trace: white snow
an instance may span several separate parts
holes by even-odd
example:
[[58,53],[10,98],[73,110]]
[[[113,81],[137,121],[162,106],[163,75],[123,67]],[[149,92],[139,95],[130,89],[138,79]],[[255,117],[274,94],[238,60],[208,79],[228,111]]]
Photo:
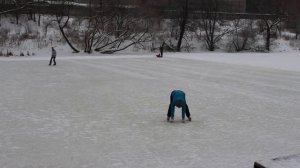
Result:
[[[300,90],[299,53],[241,54],[208,53],[192,54],[177,54],[167,53],[163,59],[154,58],[155,54],[114,56],[61,56],[58,51],[57,66],[53,67],[47,65],[50,58],[48,54],[41,56],[0,58],[0,98],[0,167],[80,167],[131,168],[135,167],[152,168],[203,168],[210,167],[251,168],[255,161],[300,153],[300,103]],[[176,111],[176,122],[172,124],[165,121],[169,100],[169,94],[174,89],[185,90],[193,121],[185,124],[180,122],[180,111]]]

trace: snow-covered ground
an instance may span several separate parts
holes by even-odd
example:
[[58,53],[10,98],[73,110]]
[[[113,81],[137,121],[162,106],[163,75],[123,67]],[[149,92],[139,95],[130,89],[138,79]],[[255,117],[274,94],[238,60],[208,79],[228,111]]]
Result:
[[[0,97],[0,167],[80,167],[129,168],[138,167],[155,168],[203,168],[210,167],[251,168],[255,160],[263,160],[300,153],[300,69],[299,53],[250,54],[228,54],[222,53],[206,54],[167,54],[163,59],[157,59],[153,55],[105,56],[94,57],[88,56],[66,56],[57,58],[57,67],[48,66],[49,55],[39,56],[0,58]],[[193,121],[184,124],[180,122],[180,112],[176,110],[176,122],[171,124],[166,121],[166,113],[169,102],[169,94],[174,89],[185,90]]]

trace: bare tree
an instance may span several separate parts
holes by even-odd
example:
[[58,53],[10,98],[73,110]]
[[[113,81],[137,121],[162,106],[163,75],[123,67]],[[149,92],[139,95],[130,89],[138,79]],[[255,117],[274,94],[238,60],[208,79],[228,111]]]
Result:
[[233,30],[230,34],[232,37],[232,44],[234,48],[237,52],[249,49],[248,47],[247,49],[247,44],[249,43],[250,39],[253,39],[254,35],[253,24],[253,20],[237,19],[236,18],[233,22]]
[[140,44],[142,43],[150,40],[149,31],[150,26],[151,24],[146,19],[142,18],[133,18],[131,17],[124,20],[123,19],[123,24],[125,24],[118,27],[117,32],[106,31],[106,35],[116,34],[107,39],[106,43],[102,43],[99,47],[94,50],[98,51],[101,51],[101,53],[107,53],[111,54],[119,51],[124,50],[131,46]]
[[103,1],[100,1],[99,4],[94,4],[96,3],[92,0],[89,0],[87,5],[89,10],[88,17],[83,20],[87,21],[85,22],[84,23],[86,27],[86,29],[84,32],[84,52],[88,53],[92,53],[92,49],[95,37],[97,30],[96,25],[98,24],[97,21],[96,17],[99,17],[97,16],[93,16],[94,12],[95,14],[94,7],[98,8],[100,6],[101,9],[103,4]]
[[120,4],[121,3],[111,1],[107,2],[102,2],[97,5],[95,2],[91,7],[90,11],[92,11],[90,15],[87,19],[87,28],[85,31],[85,35],[84,39],[85,43],[85,52],[91,53],[93,51],[110,54],[123,50],[133,45],[137,45],[149,40],[148,36],[148,32],[150,25],[147,19],[142,16],[140,16],[132,10],[116,4]]
[[65,33],[65,30],[64,30],[68,25],[70,18],[70,9],[72,8],[72,4],[71,1],[63,0],[61,1],[60,2],[60,9],[57,9],[56,17],[56,21],[58,25],[58,27],[62,35],[72,50],[76,53],[80,52],[79,51],[72,43],[69,39]]
[[20,11],[25,9],[30,5],[35,3],[35,2],[31,0],[27,1],[23,0],[13,0],[12,2],[14,6],[14,8],[8,10],[0,11],[0,15],[11,13],[14,13],[16,18],[16,24],[19,24],[19,19]]
[[296,36],[295,38],[298,39],[298,36],[300,32],[300,9],[299,11],[300,5],[300,1],[298,0],[286,0],[286,11],[289,17],[289,20],[293,22],[294,24],[294,25]]
[[[170,40],[166,45],[173,49],[175,51],[180,52],[182,48],[182,44],[184,39],[185,33],[186,33],[189,21],[189,12],[190,14],[189,8],[189,4],[191,0],[170,0],[169,3],[164,3],[162,8],[163,12],[165,10],[168,15],[164,17],[170,17],[172,22],[172,27],[170,27],[170,35],[177,41]],[[172,43],[177,43],[175,44]]]
[[265,49],[268,51],[270,51],[270,49],[272,34],[275,35],[278,29],[278,27],[281,21],[281,18],[280,17],[271,19],[267,17],[265,18],[262,19],[262,20],[264,24],[263,29],[266,33],[265,40]]
[[180,28],[180,32],[177,45],[176,47],[176,51],[180,52],[181,50],[182,40],[184,36],[184,32],[185,33],[188,20],[189,8],[189,0],[184,0],[184,5],[182,5],[182,7],[180,11],[179,22]]
[[283,0],[270,0],[268,1],[259,1],[258,7],[259,13],[262,13],[262,17],[261,20],[263,24],[262,28],[265,33],[265,49],[268,51],[270,51],[271,39],[273,37],[271,36],[276,34],[277,30],[279,30],[279,26],[282,21],[282,18],[284,18],[287,2]]
[[[0,11],[0,16],[4,14],[14,13],[14,14],[16,18],[16,23],[19,24],[19,19],[20,13],[21,15],[23,11],[28,10],[30,11],[30,16],[29,14],[30,19],[34,19],[35,21],[35,17],[33,13],[33,7],[37,7],[44,6],[48,3],[47,2],[46,0],[12,0],[11,3],[15,6],[11,9],[6,10],[2,11]],[[4,4],[3,2],[2,4]]]
[[32,4],[37,3],[33,1],[27,1],[23,0],[25,1],[17,0],[13,0],[15,1],[12,1],[15,7],[12,9],[1,11],[0,10],[0,15],[11,13],[19,11],[26,8],[27,7]]
[[219,7],[222,3],[218,0],[204,0],[202,1],[201,16],[201,24],[205,32],[204,39],[206,43],[206,46],[209,51],[214,51],[216,47],[217,42],[219,42],[222,38],[224,36],[230,32],[231,31],[232,31],[230,27],[226,27],[224,26],[221,30],[221,25],[224,25],[224,21],[220,15],[219,11]]

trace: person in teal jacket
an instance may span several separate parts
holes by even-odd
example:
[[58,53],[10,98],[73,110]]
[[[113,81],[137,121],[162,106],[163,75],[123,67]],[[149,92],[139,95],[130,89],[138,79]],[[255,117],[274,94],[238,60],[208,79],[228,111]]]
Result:
[[185,122],[185,115],[187,116],[189,121],[191,121],[191,119],[189,109],[187,103],[186,104],[185,93],[183,91],[179,90],[174,90],[171,92],[170,99],[170,103],[167,115],[167,120],[173,122],[174,120],[175,106],[179,108],[182,108],[182,122]]

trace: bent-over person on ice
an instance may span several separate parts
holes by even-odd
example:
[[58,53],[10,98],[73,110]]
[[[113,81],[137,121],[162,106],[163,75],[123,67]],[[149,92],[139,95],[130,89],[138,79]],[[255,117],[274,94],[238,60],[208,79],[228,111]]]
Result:
[[179,90],[173,90],[170,96],[170,103],[167,115],[167,120],[171,122],[175,121],[174,120],[175,106],[179,108],[182,108],[182,122],[185,122],[185,114],[190,122],[191,120],[189,109],[187,103],[186,105],[185,93],[183,91]]
[[52,47],[52,52],[50,62],[49,63],[49,67],[52,63],[52,59],[54,64],[53,63],[54,67],[56,64],[56,60],[55,62],[56,56],[56,49],[55,51],[54,47]]

